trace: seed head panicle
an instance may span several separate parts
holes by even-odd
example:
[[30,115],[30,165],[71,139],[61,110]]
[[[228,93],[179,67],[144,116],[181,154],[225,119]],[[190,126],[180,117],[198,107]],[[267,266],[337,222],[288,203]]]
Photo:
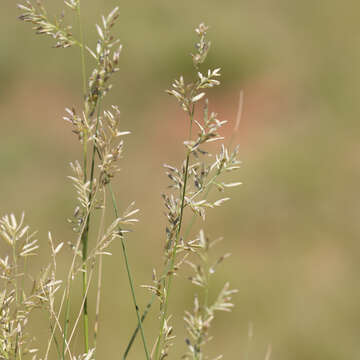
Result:
[[[62,13],[59,17],[55,17],[53,21],[49,19],[47,12],[41,1],[37,0],[35,6],[29,1],[27,1],[23,4],[18,4],[19,10],[23,12],[19,17],[20,20],[32,23],[36,34],[41,35],[47,35],[54,39],[55,43],[54,47],[59,48],[68,48],[78,43],[72,33],[72,29],[70,25],[64,25],[64,16]],[[75,0],[64,3],[71,8],[75,7],[77,3]]]

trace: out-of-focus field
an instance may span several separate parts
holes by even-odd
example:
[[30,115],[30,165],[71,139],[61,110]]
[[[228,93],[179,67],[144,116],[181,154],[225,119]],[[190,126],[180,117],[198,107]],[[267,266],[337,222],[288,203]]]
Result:
[[[360,144],[359,140],[360,86],[359,3],[352,1],[286,1],[282,0],[204,1],[128,1],[100,0],[83,3],[83,17],[89,43],[95,43],[95,23],[101,15],[119,4],[122,16],[116,30],[124,46],[121,63],[108,103],[118,104],[122,110],[123,128],[134,132],[126,141],[126,153],[115,189],[123,207],[134,199],[141,210],[141,221],[127,243],[137,285],[151,282],[152,267],[160,265],[164,234],[164,220],[161,195],[168,183],[162,167],[163,162],[177,164],[182,156],[182,140],[186,135],[185,122],[175,100],[164,93],[174,77],[191,75],[190,53],[195,40],[194,27],[203,20],[210,25],[209,37],[213,43],[208,62],[209,66],[223,68],[223,86],[210,92],[211,108],[230,121],[229,136],[236,116],[240,88],[244,90],[244,111],[237,140],[241,145],[242,170],[237,174],[244,185],[231,191],[232,202],[209,215],[206,227],[213,237],[226,236],[220,250],[231,250],[233,255],[219,272],[215,290],[227,279],[239,290],[233,314],[220,314],[214,325],[215,340],[209,346],[209,354],[223,353],[226,359],[263,360],[268,344],[272,345],[274,360],[310,360],[355,359],[360,355],[360,230]],[[52,50],[50,40],[34,36],[28,25],[18,21],[15,0],[4,0],[0,14],[0,135],[0,214],[25,211],[27,218],[46,248],[47,233],[50,229],[56,239],[66,241],[73,235],[65,219],[73,212],[74,191],[66,176],[70,173],[69,162],[81,157],[81,150],[70,128],[62,119],[64,108],[79,102],[81,93],[80,59],[78,49]],[[98,359],[118,358],[136,322],[133,310],[119,244],[115,244],[105,267],[103,305],[98,353]],[[180,320],[185,306],[190,307],[191,289],[184,278],[179,277],[174,288],[179,288],[172,309]],[[171,358],[176,358],[185,348],[182,325],[177,329],[179,346]],[[45,315],[35,314],[38,318],[38,334],[45,336],[47,332]],[[48,0],[45,4],[60,12],[62,0]],[[148,298],[146,291],[137,287],[140,303],[144,305]],[[129,359],[143,359],[141,343]],[[146,331],[153,335],[156,321],[147,322]],[[249,322],[254,326],[252,341],[248,340]],[[46,250],[42,250],[38,265],[45,259]]]

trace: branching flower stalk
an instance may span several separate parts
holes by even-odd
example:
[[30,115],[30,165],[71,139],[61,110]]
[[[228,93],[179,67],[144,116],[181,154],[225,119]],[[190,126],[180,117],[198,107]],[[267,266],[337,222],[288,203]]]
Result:
[[[172,247],[172,251],[168,260],[167,270],[167,274],[163,277],[163,297],[161,300],[161,307],[160,333],[157,341],[155,353],[155,359],[159,359],[159,351],[161,354],[161,359],[165,354],[165,350],[167,350],[167,341],[169,341],[173,338],[171,336],[172,328],[168,326],[166,316],[167,316],[169,295],[171,287],[172,278],[171,274],[174,270],[174,266],[176,257],[176,252],[183,220],[183,214],[185,206],[185,198],[189,167],[190,153],[189,150],[187,153],[185,165],[184,177],[182,194],[180,208],[180,214],[176,223],[176,230],[175,241],[173,245],[170,242],[169,247]],[[190,137],[193,120],[195,105],[193,104],[189,112],[190,126]],[[164,347],[165,348],[161,349],[161,342],[164,341]]]
[[[161,307],[160,320],[160,333],[156,342],[155,355],[155,359],[160,359],[166,355],[168,346],[167,342],[172,339],[171,334],[172,328],[168,326],[167,321],[168,301],[172,278],[171,274],[174,270],[174,266],[176,257],[177,246],[181,230],[185,205],[185,198],[187,186],[191,149],[187,149],[185,165],[183,168],[183,178],[181,183],[178,183],[181,197],[181,202],[179,208],[164,195],[164,199],[170,212],[168,217],[170,221],[171,230],[168,230],[168,234],[175,233],[173,237],[168,237],[166,247],[168,252],[167,259],[166,271],[159,283],[156,290],[159,291]],[[187,90],[182,76],[179,81],[175,81],[173,85],[174,89],[169,91],[169,94],[175,96],[180,102],[183,109],[187,114],[189,118],[189,136],[188,143],[191,143],[192,128],[194,119],[195,105],[196,101],[200,100],[205,94],[203,93],[197,93],[198,88],[189,86]],[[197,57],[193,56],[195,68],[205,60],[210,43],[206,46],[198,47]],[[205,26],[200,36],[202,45],[206,44],[205,41],[206,30]],[[162,288],[162,295],[159,287]],[[175,205],[175,209],[170,207]],[[175,210],[172,214],[170,210]]]
[[[186,259],[187,254],[176,264],[177,253],[183,240],[181,235],[185,208],[189,208],[195,214],[205,220],[206,209],[213,208],[221,205],[230,198],[221,198],[212,203],[206,199],[198,199],[202,194],[203,196],[214,183],[221,192],[227,187],[239,186],[241,183],[225,183],[217,181],[218,176],[224,172],[239,169],[239,163],[237,157],[238,149],[230,153],[222,144],[219,154],[211,165],[201,158],[207,158],[211,154],[204,149],[205,145],[211,142],[224,140],[217,131],[227,122],[217,120],[217,114],[208,112],[208,100],[204,102],[203,120],[201,122],[195,119],[195,108],[197,103],[206,96],[205,89],[219,85],[220,69],[208,70],[206,75],[197,70],[205,60],[210,47],[210,42],[206,40],[207,26],[200,24],[195,30],[199,37],[199,41],[196,45],[197,52],[192,56],[194,66],[197,71],[197,75],[193,82],[186,84],[182,76],[172,84],[172,89],[167,92],[176,98],[187,115],[189,120],[189,138],[184,143],[186,151],[186,158],[180,170],[170,165],[164,165],[168,176],[172,182],[171,187],[178,192],[178,198],[175,194],[163,195],[164,202],[167,212],[168,225],[166,229],[165,260],[164,270],[158,279],[154,270],[153,285],[147,286],[158,298],[160,302],[160,331],[153,349],[154,360],[161,360],[167,356],[174,337],[168,310],[169,297],[171,290],[172,279]],[[196,138],[192,140],[192,128],[194,124],[199,130]]]
[[[235,133],[238,131],[243,111],[244,95],[241,89],[239,96],[238,110],[235,123],[234,129],[230,139],[228,143],[228,147],[231,147],[234,137]],[[123,355],[123,359],[126,359],[129,352],[131,348],[139,330],[139,324],[133,332],[128,344]],[[193,214],[191,220],[187,226],[183,236],[184,241],[188,241],[190,233],[195,223],[197,217],[196,214]],[[150,300],[147,304],[145,309],[141,317],[141,322],[143,322],[146,318],[156,298],[156,293],[153,293]],[[221,173],[220,168],[218,170],[212,182],[211,182],[202,196],[203,199],[206,199],[209,193],[212,188],[213,183]],[[208,105],[207,99],[205,99],[205,110]],[[236,147],[236,156],[239,150],[239,147]],[[238,166],[240,163],[238,161]]]
[[[210,180],[204,188],[207,190],[201,191],[202,195],[202,200],[206,199],[211,189],[214,184],[217,186],[218,190],[223,191],[225,186],[230,187],[241,185],[241,182],[224,184],[218,183],[217,184],[216,180],[222,173],[223,167],[225,162],[221,161],[215,174]],[[223,150],[222,157],[226,156],[225,157],[227,163],[232,165],[228,171],[239,169],[240,161],[236,160],[236,157],[239,151],[239,147],[236,147],[234,151],[231,155],[231,160],[229,156],[224,147]],[[194,213],[182,237],[183,241],[187,241],[189,237],[191,231],[193,227],[198,214]],[[144,312],[141,317],[141,323],[145,320],[157,296],[157,292],[154,290],[152,296],[150,300],[147,304]],[[132,335],[125,351],[123,355],[123,359],[126,359],[130,350],[139,330],[139,326],[137,326],[134,331]],[[206,98],[205,103],[205,111],[207,111],[208,102]],[[162,276],[168,272],[168,269],[166,268]],[[230,142],[231,145],[231,139]]]

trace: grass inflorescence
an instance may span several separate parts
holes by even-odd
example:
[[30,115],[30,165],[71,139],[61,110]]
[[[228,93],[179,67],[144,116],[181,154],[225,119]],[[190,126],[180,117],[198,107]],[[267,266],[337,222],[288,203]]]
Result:
[[[150,290],[151,296],[145,308],[141,309],[138,303],[132,270],[136,265],[128,256],[125,240],[130,229],[138,221],[136,217],[138,211],[133,202],[121,212],[112,187],[113,179],[117,176],[125,144],[124,139],[130,132],[121,128],[119,107],[115,105],[107,107],[105,97],[111,89],[111,79],[119,70],[119,57],[123,46],[113,34],[119,15],[116,7],[96,25],[98,40],[93,48],[84,43],[80,0],[65,0],[68,11],[73,12],[78,22],[79,38],[75,36],[63,13],[58,17],[51,17],[40,0],[33,3],[29,1],[18,5],[21,12],[20,19],[32,24],[36,34],[51,36],[56,48],[78,47],[80,51],[80,64],[83,77],[83,102],[81,106],[70,105],[65,111],[64,120],[69,123],[82,148],[81,160],[74,160],[70,165],[72,173],[69,177],[76,191],[77,204],[69,220],[74,236],[68,243],[73,253],[64,279],[58,278],[57,261],[64,244],[48,233],[49,263],[35,280],[29,280],[28,265],[40,246],[35,234],[24,222],[24,216],[4,215],[0,220],[0,237],[7,245],[9,251],[0,257],[0,265],[2,288],[0,295],[0,359],[50,359],[95,360],[100,324],[103,256],[111,254],[112,241],[120,241],[128,280],[128,285],[134,308],[135,317],[133,334],[121,358],[128,358],[136,337],[140,333],[145,359],[160,360],[171,356],[171,348],[175,343],[175,332],[169,305],[176,292],[175,276],[186,266],[193,270],[189,280],[200,289],[194,297],[193,309],[185,311],[183,316],[188,336],[183,342],[188,347],[183,359],[207,359],[205,345],[211,339],[210,328],[217,311],[230,311],[233,306],[232,297],[235,292],[226,281],[222,289],[215,298],[209,295],[211,280],[217,268],[230,254],[217,254],[214,248],[219,239],[211,240],[204,229],[207,212],[224,205],[230,197],[221,195],[214,200],[209,200],[209,192],[216,188],[221,194],[229,188],[240,185],[239,181],[229,182],[223,180],[223,174],[239,170],[238,147],[229,150],[220,129],[226,124],[215,112],[210,112],[207,91],[220,85],[221,68],[203,69],[211,44],[207,39],[208,27],[202,23],[195,29],[198,38],[192,58],[195,76],[188,81],[182,76],[175,80],[167,92],[177,100],[184,112],[189,134],[184,141],[184,160],[178,166],[164,164],[166,174],[170,180],[169,192],[162,194],[167,219],[162,267],[153,270],[152,284],[142,286]],[[34,308],[40,308],[49,315],[49,337],[45,346],[40,347],[26,329]],[[147,338],[143,326],[156,301],[159,305],[154,315],[159,321],[156,339]],[[89,290],[96,289],[95,312],[89,312]],[[78,332],[82,332],[83,348],[80,354],[73,339]],[[79,278],[82,283],[81,300],[76,302],[75,281]],[[86,70],[86,54],[94,61],[92,71]],[[202,220],[202,226],[197,229],[194,222],[197,217]],[[106,209],[111,207],[114,215],[110,220]],[[91,220],[96,214],[100,214],[98,223]]]

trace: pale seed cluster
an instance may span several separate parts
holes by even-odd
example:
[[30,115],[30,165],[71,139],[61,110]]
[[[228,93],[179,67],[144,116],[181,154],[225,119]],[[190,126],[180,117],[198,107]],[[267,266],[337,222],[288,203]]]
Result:
[[0,239],[4,241],[8,246],[9,252],[11,256],[0,257],[0,282],[1,286],[0,297],[0,359],[13,359],[25,357],[36,358],[38,350],[33,345],[33,339],[27,332],[27,327],[30,316],[34,309],[41,308],[50,309],[55,299],[55,294],[59,289],[61,281],[56,280],[55,276],[56,268],[56,255],[60,250],[63,244],[59,243],[56,247],[52,246],[52,260],[48,266],[44,268],[39,277],[33,281],[26,274],[26,267],[32,256],[35,256],[38,248],[38,240],[34,238],[37,232],[30,232],[29,226],[24,224],[24,213],[18,222],[14,214],[3,216],[0,220]]
[[[56,17],[52,22],[49,18],[45,9],[40,0],[36,0],[36,6],[33,6],[30,1],[26,1],[25,4],[19,4],[18,7],[24,13],[19,16],[19,19],[31,23],[35,26],[33,28],[38,35],[47,35],[54,39],[55,39],[55,48],[65,48],[70,47],[77,43],[77,40],[73,37],[72,30],[71,26],[64,24],[64,15],[62,14],[58,17]],[[76,1],[72,1],[66,4],[75,10]]]

